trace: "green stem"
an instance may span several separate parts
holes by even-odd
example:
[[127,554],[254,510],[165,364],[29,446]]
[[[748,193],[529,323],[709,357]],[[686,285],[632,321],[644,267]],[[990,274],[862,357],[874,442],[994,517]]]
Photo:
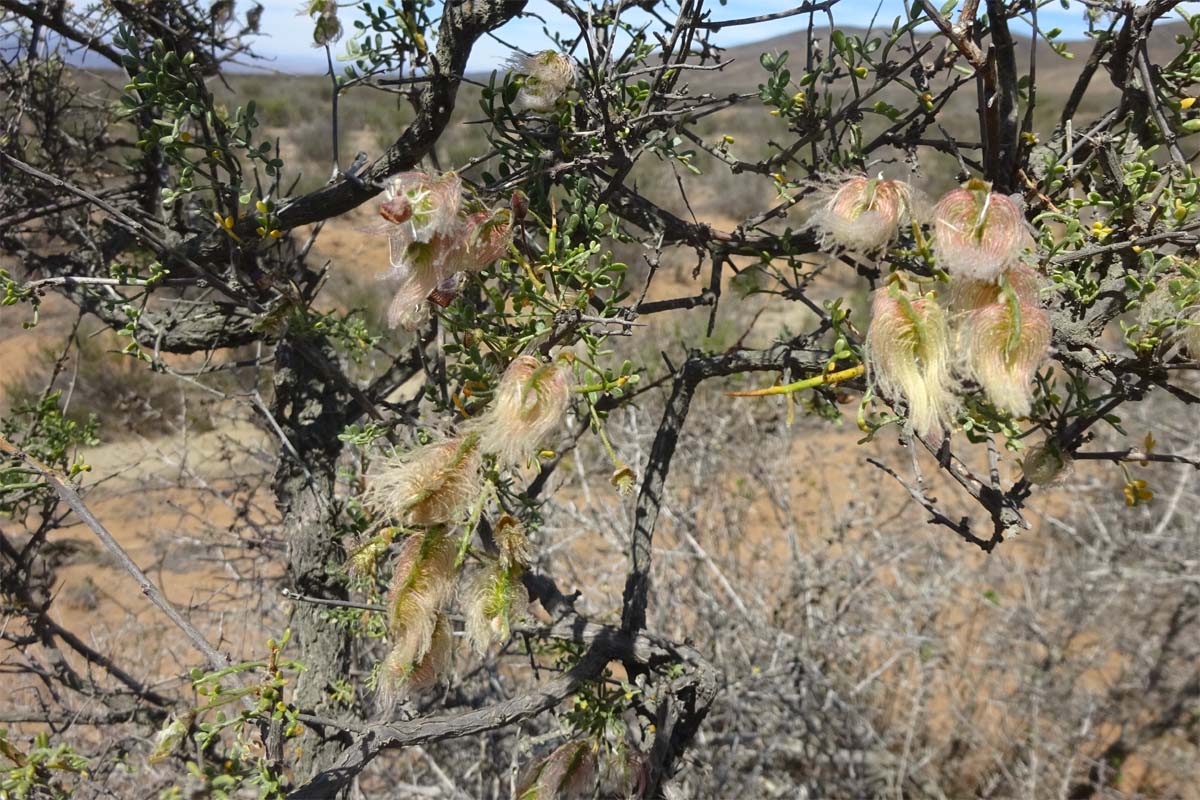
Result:
[[1010,362],[1013,354],[1020,346],[1023,332],[1022,312],[1019,298],[1005,274],[1001,281],[1001,290],[1011,314],[1012,329],[1006,339],[1004,351],[1005,362]]
[[626,466],[617,455],[614,449],[609,441],[604,428],[589,397],[585,398],[587,402],[588,409],[602,444],[606,451],[614,468],[620,469]]
[[573,391],[579,393],[589,393],[606,391],[623,386],[629,380],[629,376],[622,376],[613,381],[606,381],[573,387]]
[[478,498],[468,523],[461,539],[454,566],[456,571],[461,568],[465,560],[473,534],[488,500],[495,490],[494,484],[489,482]]
[[789,395],[795,392],[827,385],[831,385],[855,378],[864,374],[866,369],[865,365],[861,364],[853,367],[835,372],[810,377],[789,384],[769,387],[763,389],[744,391],[726,392],[726,396],[737,397],[755,397],[775,395]]

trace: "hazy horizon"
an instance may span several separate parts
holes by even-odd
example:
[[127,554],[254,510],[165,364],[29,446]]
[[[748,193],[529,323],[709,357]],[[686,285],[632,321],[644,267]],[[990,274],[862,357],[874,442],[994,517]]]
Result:
[[[251,45],[259,58],[230,65],[234,72],[301,74],[320,74],[328,70],[325,49],[311,46],[313,25],[309,17],[299,13],[297,0],[258,0],[264,6],[259,29],[264,32],[251,37]],[[567,34],[573,23],[546,0],[529,0],[525,13],[493,33],[481,37],[475,45],[468,66],[468,73],[486,73],[501,66],[514,52],[516,45],[530,52],[553,47],[552,33]],[[877,27],[889,28],[894,17],[906,15],[902,0],[842,0],[834,8],[834,22],[841,27],[865,27],[873,21]],[[714,42],[724,48],[768,40],[807,28],[807,14],[770,21],[727,27],[714,33]],[[1078,0],[1054,3],[1039,10],[1038,25],[1044,31],[1059,27],[1062,41],[1078,41],[1086,36],[1085,4]],[[732,0],[706,7],[712,21],[734,20],[787,10],[796,6],[779,0]],[[341,8],[344,37],[331,48],[336,69],[346,51],[346,42],[356,31],[352,23],[363,16],[350,13],[358,8]],[[99,58],[77,55],[71,59],[82,67],[102,68],[109,64]],[[0,57],[13,48],[7,36],[0,31]],[[829,17],[819,12],[814,19],[818,27],[829,27]],[[626,15],[632,22],[648,15],[635,9]],[[1182,5],[1190,12],[1200,12],[1200,1]],[[1016,34],[1029,35],[1033,29],[1018,24]]]

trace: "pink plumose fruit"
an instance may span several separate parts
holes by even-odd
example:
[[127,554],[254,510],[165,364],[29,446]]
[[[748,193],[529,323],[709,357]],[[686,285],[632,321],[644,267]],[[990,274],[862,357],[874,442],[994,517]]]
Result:
[[492,403],[472,428],[479,432],[482,451],[495,455],[500,463],[509,466],[520,466],[533,458],[544,438],[560,425],[570,401],[569,367],[558,363],[544,363],[535,356],[521,355],[512,361],[499,381]]
[[1018,264],[1021,255],[1033,246],[1032,238],[1027,229],[1021,211],[1012,199],[991,191],[986,183],[974,180],[963,187],[946,193],[933,209],[934,233],[933,249],[937,265],[953,277],[995,282],[1005,270]]
[[897,282],[876,290],[872,307],[872,319],[867,333],[866,350],[869,377],[875,388],[891,399],[904,399],[910,428],[921,436],[940,433],[951,428],[958,407],[954,391],[956,386],[951,365],[950,335],[945,312],[933,297],[910,293]]
[[838,247],[864,253],[871,253],[884,249],[896,239],[900,225],[913,215],[916,192],[905,182],[855,176],[847,179],[831,190],[806,224],[806,228],[816,232],[824,247]]

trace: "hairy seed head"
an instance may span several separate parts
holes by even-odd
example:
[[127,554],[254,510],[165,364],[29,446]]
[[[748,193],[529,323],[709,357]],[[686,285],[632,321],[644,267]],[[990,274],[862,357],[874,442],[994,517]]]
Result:
[[905,182],[855,176],[845,180],[832,192],[805,226],[817,232],[823,245],[867,253],[883,249],[894,240],[903,219],[912,215],[913,191]]
[[415,525],[430,525],[454,522],[468,503],[477,497],[481,489],[479,472],[480,460],[479,436],[470,434],[422,446],[403,457],[390,459],[368,477],[369,483],[363,500],[376,511]]
[[511,213],[507,208],[492,212],[479,212],[468,216],[454,240],[452,249],[446,252],[441,269],[447,274],[461,272],[478,273],[506,254],[512,238]]
[[319,47],[338,41],[342,34],[342,27],[337,15],[337,3],[333,0],[308,0],[300,6],[298,14],[312,16],[314,24],[313,39],[314,46]]
[[395,659],[406,664],[417,664],[429,652],[439,614],[453,593],[457,549],[453,540],[442,529],[432,529],[425,532],[411,535],[404,543],[393,573],[388,596],[388,631]]
[[533,551],[524,524],[517,518],[508,514],[504,514],[497,521],[493,527],[493,538],[499,551],[500,563],[508,569],[515,566],[528,567],[532,560]]
[[1051,442],[1046,442],[1030,448],[1021,462],[1022,474],[1029,483],[1039,486],[1050,486],[1059,482],[1070,473],[1072,464],[1070,459],[1055,445]]
[[950,363],[950,337],[945,313],[933,297],[911,294],[896,283],[875,292],[872,308],[872,319],[867,333],[866,352],[870,380],[879,391],[892,398],[903,398],[907,407],[909,426],[922,436],[950,429],[957,409],[954,393],[955,386]]
[[[330,13],[321,14],[314,19],[314,29],[313,34],[314,46],[325,46],[337,41],[341,38],[343,30],[335,10]],[[334,10],[337,6],[331,6]]]
[[390,650],[381,667],[379,678],[379,689],[385,705],[390,705],[411,691],[422,691],[434,687],[440,678],[449,671],[453,652],[453,642],[451,625],[445,615],[438,613],[432,632],[428,651],[416,662],[408,660],[409,654],[402,645],[396,645]]
[[591,743],[585,740],[572,740],[562,745],[547,756],[531,765],[518,787],[516,795],[519,800],[579,800],[591,796],[595,789],[598,765],[597,754]]
[[399,228],[398,232],[406,241],[429,242],[436,234],[452,234],[460,225],[459,216],[462,200],[462,181],[455,173],[433,174],[422,172],[408,172],[395,176],[384,191],[384,198],[380,207],[380,214],[384,219],[395,223]]
[[373,578],[376,573],[379,560],[386,554],[391,541],[390,536],[377,535],[359,541],[352,546],[347,558],[348,572],[353,576]]
[[506,567],[497,561],[475,571],[465,589],[463,600],[467,638],[479,653],[485,653],[493,641],[505,642],[510,635],[511,629],[526,614],[529,603],[528,593],[521,579],[522,568],[518,566]]
[[[410,195],[401,191],[381,204],[380,213],[389,223],[384,230],[389,239],[391,271],[380,277],[396,281],[398,285],[388,312],[388,326],[412,330],[424,319],[428,309],[425,300],[430,299],[444,306],[455,296],[456,274],[463,272],[479,272],[506,253],[512,237],[511,212],[507,209],[472,214],[465,217],[456,213],[452,227],[441,221],[436,222],[437,230],[430,233],[431,222],[422,219]],[[413,180],[405,175],[396,181]],[[446,183],[444,175],[437,185]],[[414,184],[419,188],[426,184]]]
[[980,384],[991,403],[998,409],[1018,417],[1027,416],[1032,405],[1033,376],[1047,354],[1052,334],[1050,317],[1039,305],[1020,302],[1015,291],[1004,291],[996,302],[963,312],[960,316],[958,329],[959,347],[966,364],[966,374]]
[[512,361],[501,378],[491,405],[477,421],[475,429],[480,433],[482,450],[495,455],[502,464],[516,466],[525,463],[536,454],[540,442],[560,424],[570,401],[569,368],[556,363],[544,364],[535,356],[522,355]]
[[1006,269],[1016,264],[1022,252],[1032,247],[1032,239],[1025,227],[1021,211],[1013,201],[1006,196],[990,192],[987,185],[977,181],[971,181],[965,187],[948,192],[934,208],[934,253],[939,267],[957,278],[967,278],[993,282]]
[[388,310],[388,325],[392,328],[401,327],[407,330],[416,328],[424,318],[427,310],[425,304],[426,298],[438,288],[445,278],[442,265],[447,255],[455,246],[453,238],[438,234],[429,242],[410,241],[405,242],[396,235],[391,236],[393,270],[382,277],[398,280],[398,284]]
[[466,233],[468,259],[464,271],[478,272],[506,255],[513,237],[512,212],[508,209],[499,209],[494,212],[475,214],[467,220]]
[[1001,280],[986,281],[964,278],[957,278],[951,282],[949,305],[956,313],[984,307],[1000,301],[1004,292],[1003,284],[1007,284],[1022,305],[1038,305],[1040,291],[1044,282],[1037,270],[1025,264],[1017,264],[1004,271]]
[[509,63],[509,71],[523,80],[516,99],[517,107],[537,113],[547,113],[553,111],[560,100],[575,83],[575,63],[567,56],[551,50],[547,50],[528,56],[514,57]]
[[171,715],[164,726],[157,734],[154,741],[154,748],[148,759],[151,764],[156,764],[170,757],[184,740],[194,720],[194,712],[188,712],[180,716]]

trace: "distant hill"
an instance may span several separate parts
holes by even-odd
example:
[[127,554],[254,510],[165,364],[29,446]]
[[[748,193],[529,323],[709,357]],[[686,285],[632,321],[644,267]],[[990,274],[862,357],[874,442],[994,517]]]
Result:
[[[728,48],[724,52],[724,58],[733,62],[720,72],[705,73],[702,81],[692,79],[694,87],[702,83],[705,90],[717,94],[756,89],[765,74],[759,62],[760,53],[788,51],[793,76],[801,72],[807,53],[807,34],[803,29],[760,41]],[[1036,66],[1039,90],[1065,99],[1094,45],[1091,40],[1076,40],[1067,43],[1067,49],[1075,58],[1069,59],[1056,55],[1043,40],[1039,43]],[[1148,44],[1151,63],[1164,64],[1177,53],[1176,36],[1187,31],[1186,25],[1180,21],[1155,28]],[[1032,38],[1013,30],[1019,65],[1023,73],[1027,71]],[[1103,93],[1102,101],[1108,101],[1117,91],[1103,71],[1093,81],[1091,91]],[[914,34],[919,44],[936,38],[937,53],[947,42],[932,30]],[[814,36],[828,53],[830,28],[825,27],[814,28]],[[869,37],[887,37],[891,23],[890,19],[870,32]],[[861,28],[839,27],[843,33],[868,38],[868,30]],[[897,51],[896,56],[901,59],[905,54]]]

